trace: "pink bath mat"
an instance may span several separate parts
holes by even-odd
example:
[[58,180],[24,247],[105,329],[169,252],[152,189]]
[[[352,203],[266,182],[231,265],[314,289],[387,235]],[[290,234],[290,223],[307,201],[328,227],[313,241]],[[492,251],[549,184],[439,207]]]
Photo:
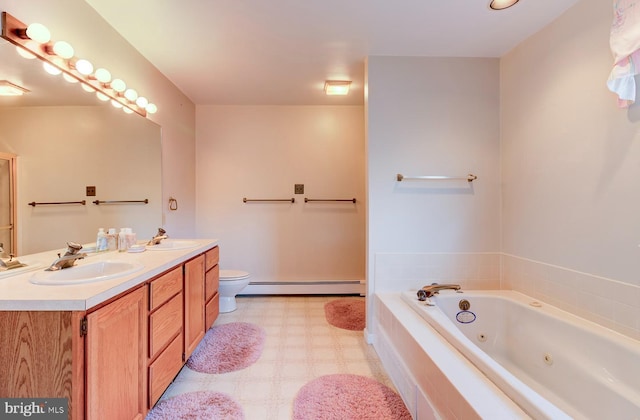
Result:
[[147,415],[146,420],[208,419],[243,420],[245,419],[243,411],[241,407],[233,398],[226,394],[218,392],[205,391],[182,394],[159,402]]
[[358,419],[385,420],[411,420],[412,418],[400,396],[387,386],[371,378],[358,375],[346,374],[334,374],[320,377],[303,386],[295,397],[293,409],[293,420],[300,420],[354,420]]
[[336,327],[344,329],[357,331],[365,329],[365,300],[362,298],[346,298],[330,301],[324,305],[325,315],[328,323]]
[[215,326],[210,329],[191,355],[186,364],[189,368],[202,373],[219,374],[244,369],[257,361],[262,353],[266,334],[262,328],[254,324],[241,322],[236,322]]

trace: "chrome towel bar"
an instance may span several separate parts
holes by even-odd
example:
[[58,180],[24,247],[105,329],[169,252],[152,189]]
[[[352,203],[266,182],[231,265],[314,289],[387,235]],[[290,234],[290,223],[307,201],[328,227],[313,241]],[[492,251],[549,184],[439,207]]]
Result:
[[253,199],[243,198],[243,202],[245,203],[250,202],[286,202],[295,203],[295,198],[285,199]]
[[85,205],[87,201],[83,200],[81,201],[77,201],[57,202],[31,202],[27,204],[33,207],[34,207],[38,205],[65,205],[76,204]]
[[147,199],[143,199],[145,200],[96,200],[92,203],[98,205],[103,204],[122,204],[139,203],[148,204],[149,200]]
[[467,180],[469,183],[477,179],[477,176],[470,174],[466,176],[405,176],[401,174],[397,174],[397,181],[400,182],[404,180]]
[[348,199],[315,199],[305,198],[304,201],[307,202],[349,202],[356,203],[356,198]]

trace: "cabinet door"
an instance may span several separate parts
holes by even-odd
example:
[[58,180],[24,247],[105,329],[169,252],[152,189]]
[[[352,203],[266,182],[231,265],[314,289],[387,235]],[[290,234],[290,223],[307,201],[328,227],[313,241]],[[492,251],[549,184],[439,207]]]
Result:
[[147,400],[147,379],[146,372],[147,350],[147,298],[146,287],[142,287],[87,315],[86,360],[86,395],[87,419],[144,419],[146,414]]
[[204,309],[205,301],[204,297],[205,271],[205,260],[204,255],[201,255],[185,263],[184,284],[184,308],[185,312],[184,341],[185,360],[189,357],[204,335],[205,331],[205,313]]

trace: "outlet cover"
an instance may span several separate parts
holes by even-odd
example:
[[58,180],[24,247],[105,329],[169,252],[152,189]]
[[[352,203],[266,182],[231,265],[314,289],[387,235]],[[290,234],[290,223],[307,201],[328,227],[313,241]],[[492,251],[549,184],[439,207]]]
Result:
[[294,187],[294,193],[297,194],[304,194],[304,184],[295,184]]
[[86,196],[96,196],[96,187],[94,186],[86,186]]

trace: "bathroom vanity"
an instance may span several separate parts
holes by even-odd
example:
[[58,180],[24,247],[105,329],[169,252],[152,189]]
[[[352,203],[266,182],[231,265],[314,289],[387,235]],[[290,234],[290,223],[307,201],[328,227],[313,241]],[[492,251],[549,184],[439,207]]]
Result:
[[150,250],[138,253],[109,252],[87,257],[69,270],[103,261],[127,261],[142,267],[136,272],[97,281],[90,281],[79,284],[34,284],[30,281],[55,258],[55,251],[28,257],[39,269],[0,279],[0,397],[41,398],[68,398],[71,419],[143,419],[177,374],[218,315],[218,246],[215,240],[194,240],[189,248]]

